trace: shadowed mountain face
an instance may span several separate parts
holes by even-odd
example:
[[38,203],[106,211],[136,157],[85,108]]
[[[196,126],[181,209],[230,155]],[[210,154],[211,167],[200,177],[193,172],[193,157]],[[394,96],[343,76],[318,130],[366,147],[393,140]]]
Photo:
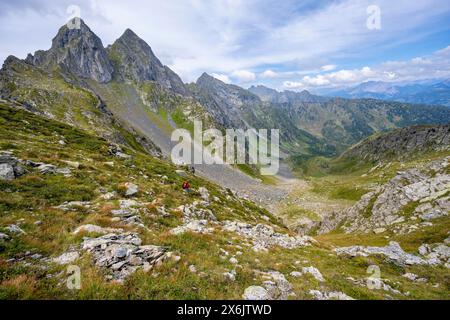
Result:
[[190,85],[190,88],[197,100],[206,107],[208,111],[213,115],[217,122],[225,128],[241,128],[245,129],[250,127],[243,118],[243,114],[249,111],[259,108],[262,103],[260,99],[255,95],[240,87],[227,84],[205,73],[203,73],[196,83]]
[[123,35],[107,48],[108,55],[114,66],[115,72],[114,76],[117,80],[124,81],[133,81],[139,83],[146,81],[152,81],[156,82],[165,88],[171,91],[185,96],[190,95],[184,84],[176,73],[166,66],[165,67],[154,54],[148,44],[140,38],[128,28]]

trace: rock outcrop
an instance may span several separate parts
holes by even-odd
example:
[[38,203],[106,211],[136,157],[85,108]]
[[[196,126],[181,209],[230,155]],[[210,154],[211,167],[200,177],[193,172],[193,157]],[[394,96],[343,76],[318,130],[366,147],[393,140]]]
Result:
[[12,180],[22,175],[26,172],[25,168],[20,164],[20,159],[14,157],[12,152],[8,151],[0,151],[0,180]]
[[366,194],[353,206],[343,211],[332,213],[324,218],[319,224],[318,233],[325,233],[340,227],[347,233],[354,232],[372,232],[380,233],[389,229],[397,233],[408,233],[418,229],[423,223],[450,214],[450,175],[448,171],[450,164],[450,156],[433,162],[420,169],[415,168],[400,172],[387,183]]
[[95,263],[98,267],[106,268],[110,274],[108,278],[112,280],[117,280],[121,281],[131,274],[140,269],[147,271],[151,270],[155,266],[160,265],[167,257],[167,251],[164,247],[149,245],[141,245],[142,241],[136,233],[124,233],[122,234],[110,234],[97,238],[86,238],[81,245],[82,249],[92,254]]
[[262,286],[251,286],[245,289],[243,296],[243,300],[287,300],[291,296],[295,296],[292,285],[287,280],[283,274],[277,271],[270,271],[266,272],[256,271],[256,274],[260,275],[264,280]]
[[261,224],[254,226],[243,222],[235,221],[225,221],[223,224],[223,230],[236,233],[253,241],[253,250],[257,252],[260,251],[267,251],[269,247],[276,246],[289,249],[308,246],[316,241],[309,236],[295,236],[295,237],[280,233],[274,231],[273,227],[267,225]]
[[402,159],[406,159],[420,152],[431,151],[437,151],[450,150],[450,125],[442,125],[440,126],[415,126],[399,129],[377,137],[364,140],[351,148],[342,155],[343,158],[356,158],[365,161],[379,161],[391,158]]
[[421,256],[406,253],[397,242],[391,241],[386,247],[373,247],[355,246],[338,248],[334,250],[338,255],[346,255],[352,257],[359,256],[366,257],[372,255],[380,255],[384,256],[389,260],[396,264],[401,266],[414,265],[431,265],[433,266],[443,264],[447,267],[450,267],[450,248],[445,244],[439,243],[431,246],[429,245],[425,245],[418,249]]

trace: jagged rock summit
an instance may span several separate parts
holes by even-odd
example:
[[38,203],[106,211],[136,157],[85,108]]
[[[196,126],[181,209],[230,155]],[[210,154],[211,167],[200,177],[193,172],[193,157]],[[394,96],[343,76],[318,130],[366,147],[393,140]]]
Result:
[[89,28],[83,20],[79,19],[70,21],[59,29],[58,33],[53,40],[51,48],[47,51],[39,50],[33,55],[29,54],[25,61],[50,72],[58,67],[64,74],[92,80],[101,83],[106,83],[112,80],[139,83],[146,81],[153,81],[173,92],[185,96],[189,96],[189,92],[178,75],[168,67],[162,64],[154,54],[150,46],[128,28],[121,37],[105,49],[100,38]]
[[111,81],[114,70],[100,38],[94,34],[81,18],[77,20],[73,20],[61,27],[52,42],[52,47],[46,51],[40,50],[36,52],[34,56],[29,54],[26,60],[29,63],[50,71],[59,66],[64,73],[72,74],[79,77],[91,79],[101,83]]
[[120,38],[115,41],[112,45],[107,48],[108,55],[114,66],[115,70],[115,76],[118,80],[125,81],[132,81],[138,83],[145,81],[154,81],[173,92],[186,96],[190,94],[179,76],[168,67],[162,64],[152,51],[151,47],[131,30],[127,29]]

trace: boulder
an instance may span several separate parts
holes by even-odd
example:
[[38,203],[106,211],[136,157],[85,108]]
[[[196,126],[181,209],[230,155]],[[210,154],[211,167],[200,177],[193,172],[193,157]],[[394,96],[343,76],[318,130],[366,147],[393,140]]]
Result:
[[324,282],[325,280],[322,275],[320,271],[316,268],[312,266],[308,267],[303,267],[302,269],[302,273],[305,274],[307,273],[312,275],[316,280],[320,282]]
[[188,176],[186,172],[183,170],[176,170],[175,172],[178,176],[182,177],[186,177]]
[[247,288],[246,288],[243,295],[243,299],[246,300],[269,300],[270,298],[268,291],[264,288],[260,286],[251,286]]
[[204,187],[200,187],[199,190],[198,190],[201,196],[204,201],[209,202],[209,191]]
[[4,180],[9,181],[15,179],[14,168],[13,166],[7,163],[0,163],[0,180]]
[[104,228],[99,226],[90,224],[80,226],[72,233],[76,235],[83,232],[86,233],[95,233],[102,234],[115,233],[119,233],[123,232],[123,229],[108,228]]
[[71,251],[64,253],[57,257],[51,260],[55,263],[60,265],[64,265],[72,263],[79,258],[79,253],[76,251]]
[[125,196],[130,197],[136,195],[139,191],[139,190],[138,186],[132,183],[128,182],[124,184],[125,188],[126,188],[125,192]]
[[5,228],[11,233],[16,234],[25,234],[27,233],[18,226],[14,224],[12,224]]

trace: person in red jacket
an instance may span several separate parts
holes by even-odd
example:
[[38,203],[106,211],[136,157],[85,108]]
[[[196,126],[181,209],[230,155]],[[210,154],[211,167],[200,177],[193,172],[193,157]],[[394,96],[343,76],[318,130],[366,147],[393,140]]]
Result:
[[188,181],[184,181],[183,186],[182,184],[183,191],[189,193],[190,191],[190,185]]

